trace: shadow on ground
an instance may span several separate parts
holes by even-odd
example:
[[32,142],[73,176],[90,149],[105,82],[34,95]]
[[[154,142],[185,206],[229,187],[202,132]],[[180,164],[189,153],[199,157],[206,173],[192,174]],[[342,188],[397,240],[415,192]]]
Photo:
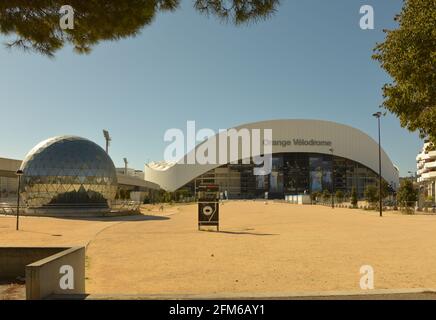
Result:
[[136,215],[132,215],[108,216],[91,216],[85,217],[87,216],[69,217],[52,217],[54,218],[70,220],[75,220],[96,221],[110,222],[127,221],[125,222],[134,221],[143,221],[164,220],[168,220],[171,218],[167,216],[142,215],[144,214],[134,214]]
[[262,236],[276,236],[280,234],[263,233],[261,233],[246,231],[225,231],[221,230],[217,233],[236,235],[245,235]]

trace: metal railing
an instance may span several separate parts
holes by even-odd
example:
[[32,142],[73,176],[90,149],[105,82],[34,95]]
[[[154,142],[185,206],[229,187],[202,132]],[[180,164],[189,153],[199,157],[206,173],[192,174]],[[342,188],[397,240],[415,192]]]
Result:
[[[0,215],[16,215],[17,211],[17,207],[16,198],[14,203],[13,201],[10,202],[0,202]],[[20,203],[20,213],[24,213],[25,210],[24,205],[25,204]]]
[[116,200],[111,202],[111,209],[114,211],[133,212],[139,212],[141,204],[143,204],[139,201],[125,200]]
[[[43,206],[44,209],[56,210],[57,209],[79,209],[79,210],[83,208],[88,209],[98,209],[107,208],[107,204],[97,203],[78,203],[74,204],[48,204]],[[110,207],[112,211],[135,212],[139,212],[142,203],[138,201],[126,200],[117,200],[112,202]],[[16,215],[17,209],[16,198],[15,201],[0,202],[0,215]],[[26,204],[20,202],[20,214],[24,214],[27,208]]]

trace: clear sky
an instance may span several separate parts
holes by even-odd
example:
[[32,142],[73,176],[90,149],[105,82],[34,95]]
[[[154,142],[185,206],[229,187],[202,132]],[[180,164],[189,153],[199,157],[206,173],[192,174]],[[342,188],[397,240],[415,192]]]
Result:
[[[159,14],[151,25],[142,30],[139,36],[115,42],[106,42],[95,47],[90,55],[76,55],[69,46],[59,52],[54,60],[35,54],[0,48],[0,157],[21,159],[39,141],[55,135],[72,134],[86,137],[104,146],[102,128],[108,129],[113,137],[110,154],[117,166],[123,166],[122,158],[127,157],[131,166],[141,170],[146,161],[163,160],[163,150],[167,144],[163,140],[164,131],[170,128],[185,128],[187,120],[195,120],[198,127],[206,127],[216,130],[254,121],[284,118],[324,119],[347,124],[360,129],[376,139],[377,133],[376,120],[371,116],[382,102],[381,86],[390,79],[371,57],[375,43],[384,39],[383,29],[395,27],[393,16],[400,11],[402,0],[330,0],[283,0],[276,14],[267,21],[237,27],[200,14],[192,9],[192,1],[184,0],[180,9],[173,13]],[[382,145],[403,175],[415,170],[415,157],[422,144],[417,133],[411,133],[400,127],[398,120],[392,114],[382,119]],[[375,8],[375,30],[360,30],[359,25],[359,7],[366,3]],[[0,34],[0,42],[7,39]]]

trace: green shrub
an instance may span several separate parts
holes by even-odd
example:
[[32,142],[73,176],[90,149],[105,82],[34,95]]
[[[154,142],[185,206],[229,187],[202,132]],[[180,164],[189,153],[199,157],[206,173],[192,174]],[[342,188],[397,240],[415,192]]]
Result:
[[368,185],[365,190],[364,194],[365,198],[372,207],[375,207],[379,198],[378,195],[378,188],[374,185]]
[[354,208],[356,208],[358,203],[358,200],[356,188],[353,185],[351,193],[351,203]]
[[397,198],[398,202],[403,209],[402,211],[409,214],[413,213],[413,206],[418,199],[418,191],[413,184],[413,182],[409,180],[403,180],[401,183],[400,187],[397,194]]

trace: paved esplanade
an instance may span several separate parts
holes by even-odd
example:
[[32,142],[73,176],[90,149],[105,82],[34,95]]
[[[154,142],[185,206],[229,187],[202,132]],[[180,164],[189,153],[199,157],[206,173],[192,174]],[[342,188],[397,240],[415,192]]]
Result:
[[[381,218],[374,212],[316,206],[301,206],[270,202],[266,206],[263,202],[242,201],[226,203],[221,209],[221,233],[197,231],[196,205],[180,206],[178,210],[166,206],[163,216],[111,218],[105,221],[98,219],[77,220],[27,217],[22,219],[23,232],[14,232],[14,217],[0,217],[0,243],[21,245],[32,244],[76,244],[91,241],[88,247],[87,292],[96,295],[117,295],[128,294],[151,295],[180,295],[201,294],[207,296],[218,294],[261,295],[269,292],[272,296],[325,291],[359,291],[360,266],[370,264],[375,270],[375,289],[395,289],[436,288],[436,275],[433,270],[436,263],[436,216],[388,214]],[[161,213],[156,209],[148,213],[156,215]]]

